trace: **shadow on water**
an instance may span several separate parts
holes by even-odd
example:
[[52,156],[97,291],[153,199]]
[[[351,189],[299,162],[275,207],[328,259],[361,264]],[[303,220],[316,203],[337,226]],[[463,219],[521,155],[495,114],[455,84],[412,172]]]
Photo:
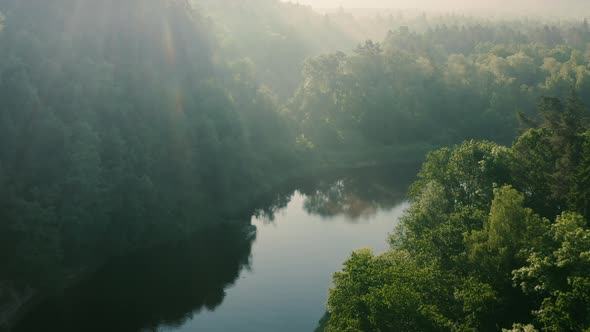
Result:
[[[202,311],[215,311],[225,299],[226,289],[234,284],[243,270],[250,268],[252,247],[255,240],[253,229],[227,225],[204,231],[181,243],[162,246],[113,260],[89,278],[57,295],[47,299],[22,319],[14,329],[15,332],[36,332],[43,331],[78,332],[113,331],[132,332],[157,331],[181,326]],[[327,221],[343,215],[346,223],[356,223],[361,219],[371,217],[380,211],[392,209],[405,200],[407,187],[415,179],[415,168],[393,169],[384,167],[318,175],[291,182],[263,199],[256,204],[262,207],[254,214],[272,223],[276,214],[285,209],[297,191],[304,196],[303,208],[307,214],[318,216]]]
[[225,227],[204,232],[196,236],[189,242],[156,248],[130,256],[113,260],[89,279],[72,288],[68,289],[64,294],[48,299],[26,317],[13,331],[21,332],[58,331],[62,332],[77,331],[157,331],[158,326],[180,326],[188,319],[202,310],[213,310],[221,304],[225,296],[225,289],[234,283],[243,268],[248,268],[253,238],[246,240],[243,231]]

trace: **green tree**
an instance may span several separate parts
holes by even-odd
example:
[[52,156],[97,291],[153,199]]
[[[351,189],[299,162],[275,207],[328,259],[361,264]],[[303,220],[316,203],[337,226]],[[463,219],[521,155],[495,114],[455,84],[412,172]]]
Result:
[[590,326],[590,231],[586,222],[583,217],[575,213],[565,212],[549,227],[544,237],[545,241],[534,247],[527,259],[527,264],[521,268],[514,271],[514,281],[527,293],[535,294],[543,299],[535,315],[543,331],[586,331]]
[[495,189],[489,217],[484,223],[483,229],[473,231],[465,237],[469,259],[474,265],[479,266],[479,270],[486,276],[486,281],[491,283],[504,282],[510,279],[511,272],[522,264],[521,251],[531,246],[537,245],[538,239],[542,236],[544,223],[531,209],[524,207],[524,196],[509,186]]
[[572,197],[576,195],[574,190],[575,186],[575,171],[580,159],[581,144],[579,135],[586,130],[585,125],[588,117],[587,112],[574,90],[572,90],[564,106],[558,98],[544,98],[538,108],[545,119],[541,126],[548,129],[551,133],[549,140],[554,153],[557,157],[554,172],[551,177],[551,186],[553,197],[556,199],[568,202],[569,208],[572,208]]
[[552,133],[547,129],[530,129],[521,135],[512,147],[515,156],[514,171],[514,184],[525,194],[526,204],[545,217],[552,218],[559,213],[559,206],[566,203],[557,199],[552,195],[552,188],[550,178],[554,171],[557,157],[549,141]]
[[590,217],[590,145],[590,131],[588,131],[582,135],[581,159],[577,169],[575,182],[576,186],[574,198],[576,202],[575,204],[578,208],[578,211],[583,214],[586,218]]
[[394,251],[375,257],[370,250],[362,250],[354,253],[346,263],[343,271],[334,275],[334,286],[330,291],[328,306],[330,316],[327,331],[448,331],[452,323],[441,309],[442,299],[452,291],[450,287],[445,287],[446,276],[434,266],[420,266],[406,251]]

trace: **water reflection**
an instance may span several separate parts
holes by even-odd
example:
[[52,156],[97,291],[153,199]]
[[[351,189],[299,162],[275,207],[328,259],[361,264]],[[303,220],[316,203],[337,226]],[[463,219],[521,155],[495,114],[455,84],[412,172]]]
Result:
[[271,222],[275,220],[275,215],[285,209],[293,197],[293,187],[305,197],[304,208],[307,213],[319,216],[329,220],[335,217],[344,217],[350,222],[355,222],[375,216],[380,210],[389,210],[405,200],[407,188],[414,178],[414,170],[410,171],[389,168],[379,168],[361,169],[354,172],[349,172],[342,174],[323,175],[298,181],[285,191],[276,193],[272,199],[266,198],[273,202],[257,212],[257,216],[262,217]]
[[381,251],[386,249],[385,238],[406,206],[403,202],[407,186],[414,178],[414,169],[402,172],[384,168],[341,174],[320,175],[291,183],[261,201],[252,221],[259,229],[258,236],[249,229],[234,225],[205,231],[183,243],[163,246],[112,261],[89,279],[58,296],[48,299],[32,312],[15,328],[16,332],[58,331],[62,332],[95,331],[120,331],[124,332],[153,331],[273,332],[277,331],[292,332],[312,330],[324,310],[326,294],[333,272],[338,270],[351,251],[360,247],[371,246]]
[[227,227],[207,231],[182,244],[164,246],[113,261],[89,279],[60,296],[49,299],[27,317],[14,331],[60,331],[65,332],[72,331],[156,331],[159,326],[180,326],[190,317],[202,310],[214,310],[224,301],[225,289],[237,279],[241,270],[249,266],[249,258],[253,238],[245,239],[244,232]]
[[381,210],[387,210],[392,208],[404,200],[404,194],[399,189],[385,186],[380,183],[369,183],[363,182],[357,178],[347,178],[331,183],[320,183],[315,191],[304,193],[306,197],[304,204],[306,212],[329,219],[338,216],[345,216],[349,221],[354,222],[374,216]]

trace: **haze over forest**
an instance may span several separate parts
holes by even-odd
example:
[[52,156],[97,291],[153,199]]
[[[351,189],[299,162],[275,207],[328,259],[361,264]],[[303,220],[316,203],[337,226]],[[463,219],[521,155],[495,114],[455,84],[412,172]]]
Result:
[[496,14],[543,15],[555,16],[562,15],[581,16],[590,14],[590,2],[583,0],[565,0],[561,1],[541,0],[489,0],[485,1],[473,0],[448,0],[444,1],[436,0],[284,0],[282,1],[309,5],[317,9],[337,8],[342,7],[346,9],[359,8],[386,9],[417,9],[430,11],[451,12],[477,12],[490,14],[490,10]]
[[0,332],[208,331],[219,332],[372,332],[590,332],[590,3],[586,0],[396,0],[298,0],[0,0]]

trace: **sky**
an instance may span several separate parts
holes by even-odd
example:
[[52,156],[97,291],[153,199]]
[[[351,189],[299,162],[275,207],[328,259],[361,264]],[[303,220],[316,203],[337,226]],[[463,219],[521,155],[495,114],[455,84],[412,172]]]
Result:
[[342,6],[345,8],[380,8],[413,9],[440,10],[445,11],[476,10],[484,10],[489,9],[506,12],[513,11],[518,11],[523,13],[532,12],[538,12],[542,10],[551,11],[557,10],[565,12],[573,9],[577,11],[583,10],[583,14],[590,16],[590,0],[289,0],[292,2],[309,5],[315,8],[336,8]]
[[392,0],[295,0],[292,2],[298,2],[302,4],[306,4],[320,8],[338,7],[342,5],[343,7],[356,8],[405,8],[428,7],[440,7],[452,5],[454,6],[459,4],[466,5],[478,1],[468,0]]

